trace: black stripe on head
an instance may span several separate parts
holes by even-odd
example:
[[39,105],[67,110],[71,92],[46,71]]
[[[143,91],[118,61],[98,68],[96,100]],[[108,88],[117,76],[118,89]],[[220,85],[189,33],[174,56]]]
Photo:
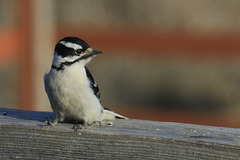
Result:
[[63,57],[69,56],[73,56],[74,54],[74,49],[70,48],[67,47],[60,43],[57,43],[56,47],[55,45],[55,50],[58,54],[59,55]]
[[79,38],[75,37],[66,37],[59,41],[60,43],[62,41],[74,43],[79,45],[82,46],[82,49],[85,50],[90,47],[85,41]]
[[67,47],[63,44],[61,42],[67,43],[67,42],[79,45],[82,47],[81,50],[84,51],[88,48],[90,47],[86,42],[79,38],[75,37],[66,37],[62,39],[56,44],[55,49],[56,52],[63,57],[69,56],[73,56],[74,54],[74,49],[72,48]]

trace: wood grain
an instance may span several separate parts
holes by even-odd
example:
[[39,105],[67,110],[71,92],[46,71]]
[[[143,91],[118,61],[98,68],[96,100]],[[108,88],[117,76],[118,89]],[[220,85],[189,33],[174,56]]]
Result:
[[41,127],[47,114],[53,120],[54,114],[50,112],[39,112],[31,111],[0,108],[0,158],[3,159],[87,159],[240,159],[240,129],[227,128],[196,125],[166,122],[159,122],[133,119],[127,120],[118,120],[114,121],[113,126],[95,126],[91,128],[74,132],[72,128],[73,124],[61,123],[53,127],[47,126]]

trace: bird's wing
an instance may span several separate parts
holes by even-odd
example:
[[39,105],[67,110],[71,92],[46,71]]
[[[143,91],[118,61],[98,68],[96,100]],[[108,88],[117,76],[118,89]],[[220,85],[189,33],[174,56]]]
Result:
[[[99,100],[101,103],[100,97],[100,93],[97,82],[94,79],[87,67],[85,67],[85,69],[87,77],[90,81],[90,85],[93,90],[93,91],[95,95]],[[119,119],[128,119],[127,117],[123,116],[112,111],[104,107],[103,112],[102,120],[112,120],[116,118]]]
[[90,81],[90,85],[93,90],[93,91],[95,95],[99,100],[100,101],[101,101],[100,98],[100,93],[99,88],[97,83],[94,79],[87,67],[85,67],[85,69],[87,77]]

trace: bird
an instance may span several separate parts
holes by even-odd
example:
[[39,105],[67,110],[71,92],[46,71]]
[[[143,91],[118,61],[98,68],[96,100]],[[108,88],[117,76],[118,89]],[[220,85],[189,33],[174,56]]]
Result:
[[87,128],[97,123],[108,122],[112,121],[116,119],[128,119],[127,117],[123,116],[112,111],[106,108],[101,104],[100,93],[98,85],[86,65],[89,62],[96,56],[102,53],[101,51],[97,51],[92,48],[83,40],[77,37],[63,37],[55,46],[52,63],[50,70],[44,76],[44,82],[45,90],[49,100],[52,109],[56,117],[52,122],[48,116],[44,124],[52,126],[56,125],[59,122],[66,122],[75,124],[80,125],[81,129]]

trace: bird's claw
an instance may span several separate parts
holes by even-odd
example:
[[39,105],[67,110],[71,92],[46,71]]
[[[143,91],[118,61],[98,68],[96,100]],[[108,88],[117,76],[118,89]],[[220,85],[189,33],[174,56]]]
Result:
[[45,122],[43,122],[42,126],[53,126],[57,124],[58,122],[58,118],[56,118],[52,123],[51,120],[47,115],[46,118]]
[[96,124],[96,123],[100,124],[98,125],[101,126],[101,122],[99,121],[94,121],[90,124],[86,123],[80,124],[75,124],[72,128],[76,133],[78,130],[79,129],[85,129],[90,128]]

